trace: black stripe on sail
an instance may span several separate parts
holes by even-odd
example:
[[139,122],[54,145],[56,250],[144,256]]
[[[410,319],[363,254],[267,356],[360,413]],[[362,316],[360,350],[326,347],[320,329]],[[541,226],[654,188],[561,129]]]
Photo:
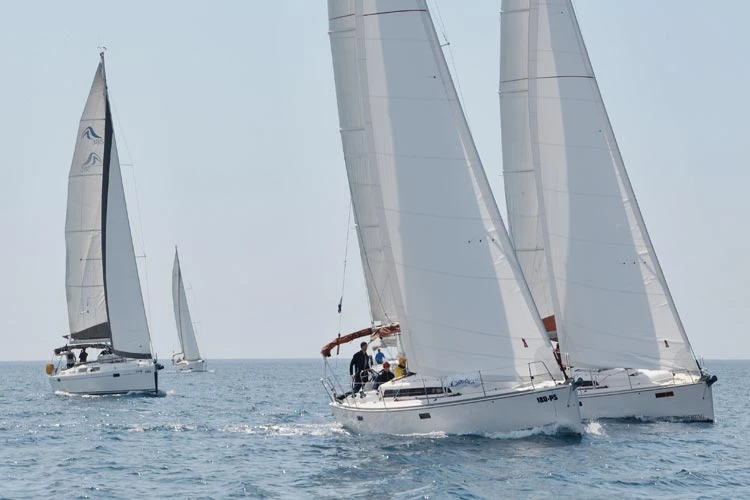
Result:
[[108,194],[109,190],[110,169],[113,135],[113,128],[110,108],[105,79],[104,83],[105,87],[105,119],[103,163],[101,213],[101,246],[103,282],[105,301],[105,306],[108,320],[110,318],[109,309],[109,303],[107,285],[107,268],[106,247],[107,225]]
[[105,322],[90,327],[78,332],[72,333],[71,334],[72,339],[76,340],[111,339],[111,332],[109,323]]
[[135,353],[119,350],[113,347],[113,352],[116,354],[125,358],[138,359],[152,359],[151,353]]

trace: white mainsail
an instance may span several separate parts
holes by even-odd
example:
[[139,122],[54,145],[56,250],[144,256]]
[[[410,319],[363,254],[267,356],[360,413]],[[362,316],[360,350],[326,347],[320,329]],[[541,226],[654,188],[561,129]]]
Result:
[[201,359],[200,353],[197,344],[194,329],[189,310],[180,265],[177,249],[175,249],[175,255],[172,276],[172,287],[173,303],[176,325],[178,332],[182,353],[185,360],[192,361]]
[[541,316],[555,314],[558,336],[574,367],[585,368],[699,369],[651,243],[610,124],[570,0],[502,0],[501,72],[500,93],[504,166],[511,233]]
[[137,270],[106,85],[103,56],[96,72],[80,124],[69,180],[66,222],[66,288],[71,336],[75,341],[110,340],[115,353],[128,358],[151,358],[150,338]]
[[[426,377],[481,370],[499,380],[529,380],[529,363],[541,361],[554,373],[556,364],[511,245],[467,125],[425,2],[421,0],[385,0],[349,1],[329,0],[330,34],[345,157],[357,222],[373,315],[399,321],[410,368]],[[385,314],[372,305],[373,297],[386,298]],[[379,273],[367,273],[375,263]]]

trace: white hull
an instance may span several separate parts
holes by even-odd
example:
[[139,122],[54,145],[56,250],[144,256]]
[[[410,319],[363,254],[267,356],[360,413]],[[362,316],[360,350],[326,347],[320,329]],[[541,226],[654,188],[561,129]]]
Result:
[[336,420],[348,430],[360,434],[382,433],[391,434],[420,434],[438,432],[453,434],[481,434],[504,433],[557,425],[559,430],[581,434],[582,427],[576,391],[569,385],[558,385],[542,389],[508,392],[500,394],[483,396],[472,395],[434,396],[401,400],[397,398],[381,398],[350,396],[341,401],[335,401],[330,404]]
[[74,394],[88,394],[92,395],[115,394],[122,394],[130,392],[145,392],[157,394],[158,390],[158,371],[155,362],[151,360],[124,360],[120,362],[111,362],[101,363],[96,361],[82,364],[53,373],[48,377],[53,390]]
[[203,358],[198,360],[181,360],[175,363],[174,367],[176,371],[189,372],[205,372],[207,369],[207,362]]
[[684,419],[688,420],[714,422],[712,387],[705,380],[696,378],[673,378],[651,381],[642,376],[630,377],[633,381],[633,387],[616,384],[624,378],[620,375],[614,384],[591,387],[579,388],[579,397],[581,405],[581,415],[584,420],[607,418]]

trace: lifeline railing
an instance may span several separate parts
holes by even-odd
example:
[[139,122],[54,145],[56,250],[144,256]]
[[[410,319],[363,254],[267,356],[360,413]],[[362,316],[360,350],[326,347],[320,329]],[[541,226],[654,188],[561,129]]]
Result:
[[[469,383],[457,384],[453,376],[436,378],[437,384],[428,386],[425,378],[421,378],[422,393],[408,395],[414,399],[424,399],[428,406],[436,401],[437,397],[447,397],[452,395],[480,393],[486,398],[488,391],[498,390],[498,387],[488,387],[485,383],[482,370],[467,373],[467,375],[476,373],[479,384],[476,392],[468,389],[475,384]],[[355,394],[352,389],[347,390],[336,375],[330,370],[326,360],[323,379],[321,377],[321,382],[331,402],[336,402]],[[533,391],[537,388],[538,378],[544,378],[551,382],[556,380],[544,361],[535,361],[527,364],[530,383]],[[370,380],[361,386],[358,393],[363,394],[371,389],[369,385],[377,374],[369,369],[366,371]],[[388,396],[395,401],[402,396],[401,391],[414,387],[397,388],[393,395]],[[378,396],[386,407],[386,398],[382,392],[378,390]],[[462,393],[453,393],[450,389],[458,386],[462,387]],[[351,397],[355,407],[359,405],[359,397]],[[440,392],[430,392],[430,389],[440,388]]]

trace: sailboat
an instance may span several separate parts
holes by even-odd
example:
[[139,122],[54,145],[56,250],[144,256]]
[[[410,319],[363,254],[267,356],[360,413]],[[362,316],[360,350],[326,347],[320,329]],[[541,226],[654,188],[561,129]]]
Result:
[[[105,73],[104,57],[102,53],[81,119],[69,176],[65,231],[66,243],[66,289],[70,334],[66,336],[67,343],[53,352],[60,360],[45,367],[52,390],[75,394],[116,394],[132,392],[158,393],[158,372],[162,367],[152,354],[151,342],[134,251],[114,132]],[[89,360],[87,350],[100,350],[97,358]],[[82,352],[76,358],[75,351]]]
[[181,347],[181,352],[174,354],[172,358],[175,369],[179,371],[189,371],[198,372],[206,371],[207,364],[205,359],[201,358],[196,339],[194,327],[191,318],[188,306],[177,249],[175,247],[175,253],[172,276],[172,291],[175,320]]
[[559,342],[568,374],[581,382],[579,393],[583,419],[612,418],[675,418],[704,421],[714,421],[712,386],[717,376],[709,374],[694,355],[648,233],[613,132],[570,0],[504,0],[502,4],[500,93],[504,174],[510,236],[537,308],[550,335]]
[[371,326],[329,342],[321,352],[326,359],[334,348],[358,338],[380,338],[398,335],[408,362],[408,374],[376,386],[371,380],[355,393],[335,378],[327,362],[323,383],[329,394],[331,411],[344,428],[357,433],[384,433],[399,434],[441,432],[450,434],[503,433],[550,426],[564,432],[582,433],[577,393],[559,369],[525,283],[472,138],[430,16],[425,0],[393,1],[332,0],[328,3],[332,53],[342,141],[371,315]]

